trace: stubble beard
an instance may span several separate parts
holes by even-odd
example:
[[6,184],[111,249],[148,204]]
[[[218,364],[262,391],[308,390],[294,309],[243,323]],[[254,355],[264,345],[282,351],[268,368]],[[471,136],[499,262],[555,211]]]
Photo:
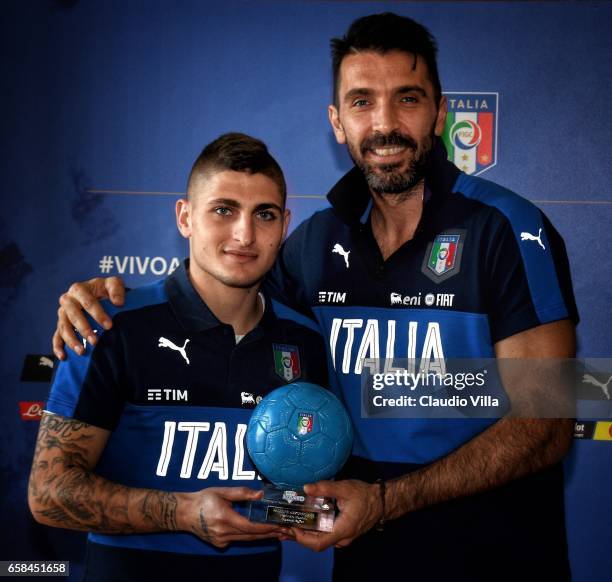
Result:
[[[399,197],[408,198],[424,178],[426,166],[432,150],[434,135],[433,131],[419,144],[411,137],[396,131],[386,135],[377,133],[363,141],[359,146],[358,153],[354,144],[348,144],[349,153],[354,163],[363,173],[372,192],[381,195],[390,195]],[[400,168],[405,162],[374,166],[368,163],[365,158],[366,154],[374,148],[386,146],[405,146],[413,153],[406,169],[401,172]]]
[[230,276],[219,275],[215,277],[221,282],[228,287],[233,288],[247,289],[252,288],[257,285],[261,284],[263,277],[255,278],[246,280],[237,278],[233,278]]
[[210,275],[223,284],[228,287],[233,288],[247,289],[260,285],[265,275],[256,276],[247,278],[224,273],[208,271]]

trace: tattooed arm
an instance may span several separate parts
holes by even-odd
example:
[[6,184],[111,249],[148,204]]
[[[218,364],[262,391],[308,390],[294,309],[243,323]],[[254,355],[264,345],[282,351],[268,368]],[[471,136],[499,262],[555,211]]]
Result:
[[225,547],[232,541],[246,541],[282,536],[288,533],[278,527],[252,523],[232,509],[232,502],[259,498],[262,493],[245,487],[209,488],[191,493],[177,493],[148,489],[133,488],[114,483],[96,475],[93,471],[110,435],[109,431],[69,418],[45,412],[41,420],[28,487],[28,502],[34,518],[39,522],[51,526],[110,534],[123,534],[180,531],[190,532],[218,547]]

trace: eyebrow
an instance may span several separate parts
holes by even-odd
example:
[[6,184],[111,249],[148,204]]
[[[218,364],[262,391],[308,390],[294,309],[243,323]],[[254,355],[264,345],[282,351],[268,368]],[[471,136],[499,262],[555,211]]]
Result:
[[207,203],[210,205],[216,205],[220,204],[231,207],[236,208],[240,208],[241,204],[235,200],[231,199],[221,198],[217,198],[215,199],[209,200]]
[[[374,90],[364,87],[359,88],[355,88],[351,89],[345,94],[344,99],[345,101],[349,101],[356,97],[361,96],[368,96],[372,94]],[[400,87],[395,90],[395,93],[400,94],[404,94],[412,92],[420,93],[424,97],[428,96],[425,90],[421,85],[406,85]]]
[[366,88],[353,88],[347,92],[344,96],[344,101],[348,101],[358,96],[367,96],[371,94],[373,90]]
[[278,205],[274,203],[261,203],[263,204],[259,204],[255,209],[255,213],[263,210],[271,209],[275,209],[282,213],[283,209]]
[[[210,205],[222,205],[237,209],[242,208],[242,204],[234,199],[221,198],[217,198],[208,201],[207,203]],[[278,204],[270,202],[266,202],[259,204],[255,207],[254,212],[258,212],[264,210],[272,208],[277,210],[282,213],[283,209]]]
[[419,93],[420,94],[424,97],[428,95],[427,94],[425,90],[422,86],[418,85],[407,85],[401,87],[396,90],[397,93],[402,94],[413,92]]

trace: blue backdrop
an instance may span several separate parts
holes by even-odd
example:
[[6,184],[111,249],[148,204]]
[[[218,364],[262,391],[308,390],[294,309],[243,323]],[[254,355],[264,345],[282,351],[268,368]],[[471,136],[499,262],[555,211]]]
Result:
[[[391,9],[428,25],[439,41],[441,78],[445,92],[497,93],[496,163],[483,175],[538,203],[563,235],[567,245],[582,322],[579,327],[580,355],[595,357],[612,355],[610,233],[612,213],[611,166],[607,150],[612,130],[608,92],[612,55],[612,5],[604,2],[288,2],[227,0],[221,5],[193,0],[155,1],[32,0],[4,2],[0,36],[2,67],[2,214],[0,218],[0,312],[2,351],[0,355],[0,474],[1,498],[0,559],[70,559],[75,573],[81,558],[83,535],[37,526],[28,514],[25,491],[38,418],[36,403],[45,400],[48,390],[50,335],[55,320],[56,298],[69,282],[106,273],[123,275],[131,287],[162,277],[188,249],[173,227],[173,207],[194,159],[204,145],[223,131],[239,130],[264,139],[287,173],[294,226],[325,203],[324,194],[351,165],[343,149],[335,145],[325,111],[330,98],[329,38],[341,34],[357,16]],[[567,462],[566,492],[570,550],[575,580],[610,578],[612,515],[612,441],[578,440]],[[291,547],[284,568],[284,580],[327,579],[331,555],[314,556]]]

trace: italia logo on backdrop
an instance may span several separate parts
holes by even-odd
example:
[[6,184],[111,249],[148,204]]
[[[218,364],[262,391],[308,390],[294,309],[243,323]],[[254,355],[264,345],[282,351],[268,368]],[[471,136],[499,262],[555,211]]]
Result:
[[454,163],[459,169],[469,174],[478,175],[497,164],[497,139],[498,93],[467,93],[444,93],[447,99],[448,111],[445,128],[442,137],[448,152],[448,159]]
[[295,346],[284,344],[273,344],[275,371],[279,376],[288,382],[290,382],[298,378],[301,374],[300,361],[298,348]]

